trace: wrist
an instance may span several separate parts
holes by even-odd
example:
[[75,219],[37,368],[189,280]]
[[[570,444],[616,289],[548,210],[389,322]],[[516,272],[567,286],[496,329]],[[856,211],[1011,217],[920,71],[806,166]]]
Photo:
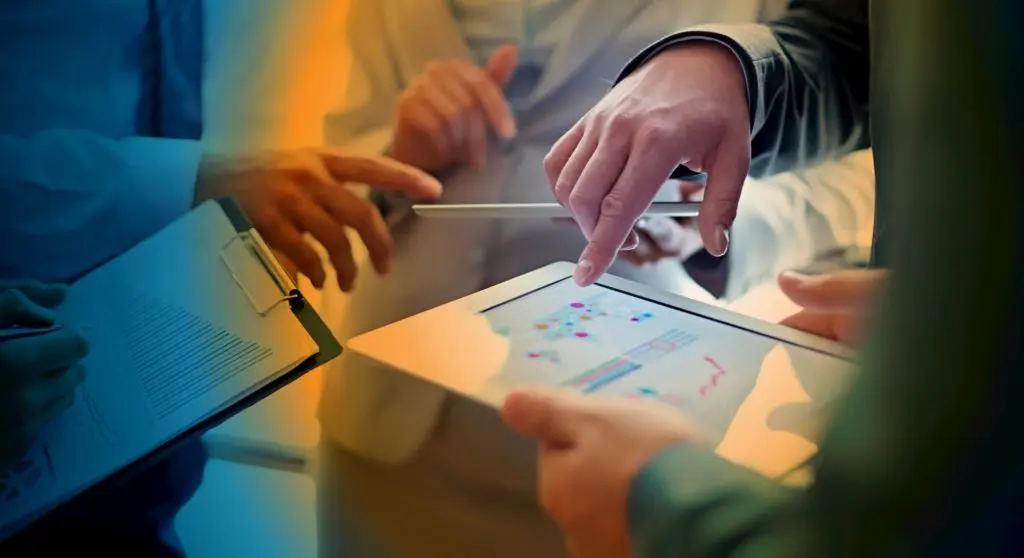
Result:
[[665,72],[683,72],[688,75],[701,75],[700,79],[708,79],[714,82],[714,89],[720,96],[733,99],[735,103],[742,103],[749,116],[752,131],[755,120],[753,109],[753,100],[757,98],[756,81],[749,58],[739,46],[732,44],[727,36],[715,34],[692,34],[665,41],[650,48],[645,54],[638,58],[637,65],[627,68],[627,72],[634,72],[653,63],[663,67]]
[[718,85],[727,85],[728,91],[738,93],[742,98],[745,105],[748,103],[746,81],[746,76],[741,60],[735,51],[726,44],[710,39],[693,39],[670,46],[652,58],[649,63],[656,63],[665,67],[671,72],[677,68],[684,68],[689,74],[695,66],[711,69],[709,74],[719,76]]
[[223,176],[227,173],[227,169],[232,165],[234,159],[228,155],[204,152],[200,158],[196,175],[193,204],[194,206],[210,200],[222,198],[230,194],[224,186]]

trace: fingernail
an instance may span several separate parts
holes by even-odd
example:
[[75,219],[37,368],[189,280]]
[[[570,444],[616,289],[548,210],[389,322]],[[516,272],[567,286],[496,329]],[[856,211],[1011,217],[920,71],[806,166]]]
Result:
[[589,278],[593,270],[593,265],[587,258],[579,261],[574,273],[574,281],[580,286],[587,286]]
[[716,248],[717,248],[715,256],[720,257],[724,256],[728,250],[730,241],[728,229],[720,225],[715,229],[716,237]]
[[504,121],[503,130],[503,134],[506,139],[511,140],[515,138],[517,134],[517,129],[514,119],[508,119]]
[[809,278],[809,276],[804,274],[797,271],[790,270],[786,270],[779,275],[783,278],[799,282],[806,282]]

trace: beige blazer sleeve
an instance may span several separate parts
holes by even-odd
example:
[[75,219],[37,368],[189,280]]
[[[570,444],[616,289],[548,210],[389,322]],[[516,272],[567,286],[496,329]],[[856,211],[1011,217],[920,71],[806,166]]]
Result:
[[345,37],[350,57],[349,74],[343,97],[333,110],[326,115],[324,125],[324,139],[327,144],[360,153],[375,154],[383,152],[390,141],[395,105],[403,87],[403,80],[399,74],[393,50],[389,43],[385,16],[386,0],[352,0],[344,29]]
[[378,154],[385,152],[390,143],[398,99],[402,92],[431,62],[456,58],[469,59],[470,53],[447,0],[352,0],[344,32],[351,58],[349,80],[343,97],[325,119],[325,143],[359,153]]

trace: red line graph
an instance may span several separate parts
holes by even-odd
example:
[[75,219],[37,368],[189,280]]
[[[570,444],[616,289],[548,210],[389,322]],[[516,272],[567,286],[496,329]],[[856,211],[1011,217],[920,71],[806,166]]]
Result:
[[718,386],[719,379],[726,374],[726,370],[719,365],[713,358],[706,356],[703,359],[710,364],[716,370],[710,377],[707,384],[703,385],[699,390],[700,397],[703,397],[712,389]]

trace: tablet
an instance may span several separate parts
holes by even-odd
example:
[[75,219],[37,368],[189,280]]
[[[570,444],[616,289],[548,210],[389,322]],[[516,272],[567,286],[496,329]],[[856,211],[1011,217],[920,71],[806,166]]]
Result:
[[852,351],[838,343],[775,324],[767,323],[610,275],[583,289],[572,282],[573,263],[555,263],[485,290],[351,339],[346,346],[351,352],[496,408],[512,388],[531,386],[564,387],[586,394],[631,398],[655,398],[690,414],[716,443],[721,442],[743,406],[752,400],[757,384],[773,383],[768,395],[777,407],[795,404],[798,412],[782,412],[775,427],[799,434],[814,431],[814,423],[844,389],[853,370]]

